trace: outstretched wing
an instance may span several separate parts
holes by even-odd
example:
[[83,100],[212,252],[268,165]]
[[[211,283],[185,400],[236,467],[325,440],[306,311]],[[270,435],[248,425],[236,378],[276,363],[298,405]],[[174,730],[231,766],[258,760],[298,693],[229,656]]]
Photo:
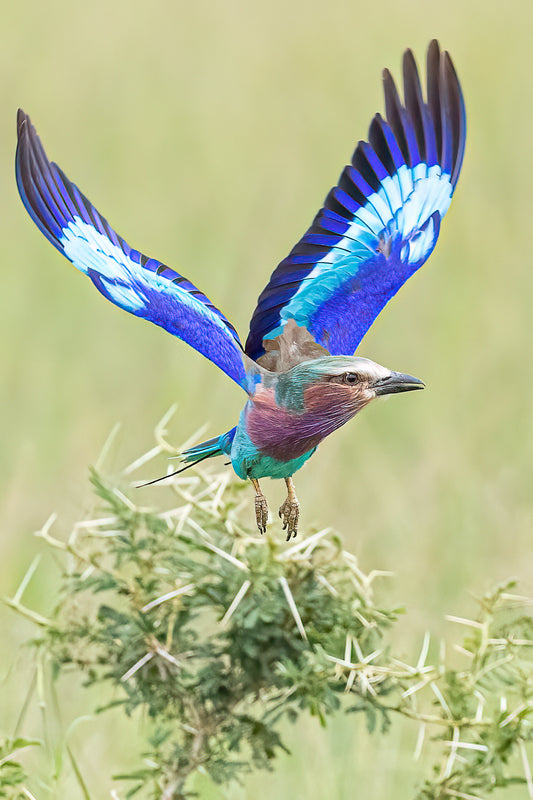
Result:
[[212,361],[242,387],[246,388],[244,354],[237,332],[220,311],[188,280],[172,269],[130,247],[114,230],[55,163],[50,163],[29,117],[20,110],[17,117],[18,139],[16,158],[16,175],[18,188],[24,205],[35,223],[48,240],[82,272],[88,275],[98,290],[110,301],[129,312],[153,322],[189,344]]
[[317,342],[333,354],[351,355],[378,314],[404,283],[428,258],[436,243],[442,218],[448,209],[462,164],[466,130],[465,109],[460,85],[448,52],[441,53],[437,42],[432,40],[427,53],[427,100],[423,99],[417,67],[412,52],[408,49],[403,58],[404,106],[400,100],[389,70],[384,71],[386,121],[378,113],[372,121],[367,142],[359,142],[350,165],[345,168],[308,231],[276,269],[260,297],[252,318],[245,350],[255,360],[264,353],[263,341],[280,335],[289,319],[306,328]]

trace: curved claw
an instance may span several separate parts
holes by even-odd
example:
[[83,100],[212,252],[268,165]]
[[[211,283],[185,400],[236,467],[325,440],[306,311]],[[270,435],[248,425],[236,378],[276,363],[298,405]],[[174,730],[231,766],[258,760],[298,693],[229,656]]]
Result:
[[288,496],[287,498],[279,509],[279,515],[283,523],[283,530],[287,531],[286,541],[290,541],[291,537],[296,537],[297,533],[297,528],[299,517],[299,502],[296,496]]

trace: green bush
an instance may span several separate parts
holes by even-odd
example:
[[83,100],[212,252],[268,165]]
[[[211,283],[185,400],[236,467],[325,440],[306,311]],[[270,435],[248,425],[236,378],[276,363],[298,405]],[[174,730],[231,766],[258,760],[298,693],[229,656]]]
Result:
[[[501,586],[480,600],[477,620],[450,618],[466,628],[469,638],[455,647],[455,667],[442,656],[432,665],[427,663],[430,640],[427,634],[417,664],[405,664],[391,652],[391,631],[402,611],[375,601],[374,584],[381,572],[365,574],[334,532],[327,530],[305,533],[288,545],[276,529],[262,538],[251,525],[249,494],[241,495],[242,485],[228,476],[198,469],[170,481],[177,503],[165,511],[137,506],[140,494],[122,480],[120,489],[93,471],[91,478],[102,514],[77,524],[66,541],[53,537],[50,521],[39,534],[48,546],[61,553],[61,598],[50,620],[21,605],[22,588],[8,604],[37,623],[41,634],[32,645],[33,655],[49,664],[49,681],[57,681],[66,670],[78,672],[87,687],[96,684],[113,688],[112,699],[99,713],[118,704],[129,717],[142,710],[145,746],[135,771],[114,776],[128,797],[175,799],[191,797],[194,778],[200,772],[223,787],[252,769],[271,768],[280,750],[288,751],[285,722],[310,713],[324,725],[331,714],[343,712],[364,718],[368,731],[383,737],[396,716],[408,717],[419,727],[418,752],[430,735],[440,743],[434,773],[421,784],[417,799],[483,798],[494,790],[521,782],[533,796],[527,753],[533,704],[533,624],[528,601],[511,593],[512,585]],[[0,751],[0,797],[31,797],[31,781],[14,758],[14,751],[35,741],[4,742]],[[67,751],[84,797],[90,795],[71,751]]]

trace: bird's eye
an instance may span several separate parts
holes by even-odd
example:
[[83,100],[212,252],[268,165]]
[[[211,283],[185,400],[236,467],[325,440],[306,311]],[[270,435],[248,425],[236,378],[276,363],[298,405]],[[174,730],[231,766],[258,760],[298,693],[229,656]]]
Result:
[[349,385],[353,385],[359,382],[360,379],[358,373],[348,372],[343,375],[343,379],[345,383]]

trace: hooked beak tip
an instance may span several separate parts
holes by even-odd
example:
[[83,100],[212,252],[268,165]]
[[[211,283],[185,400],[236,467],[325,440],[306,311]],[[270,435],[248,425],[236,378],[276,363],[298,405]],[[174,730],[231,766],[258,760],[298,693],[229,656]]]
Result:
[[425,388],[425,384],[420,380],[412,376],[405,374],[396,372],[392,372],[389,376],[378,381],[374,386],[374,390],[377,396],[389,394],[406,392]]

